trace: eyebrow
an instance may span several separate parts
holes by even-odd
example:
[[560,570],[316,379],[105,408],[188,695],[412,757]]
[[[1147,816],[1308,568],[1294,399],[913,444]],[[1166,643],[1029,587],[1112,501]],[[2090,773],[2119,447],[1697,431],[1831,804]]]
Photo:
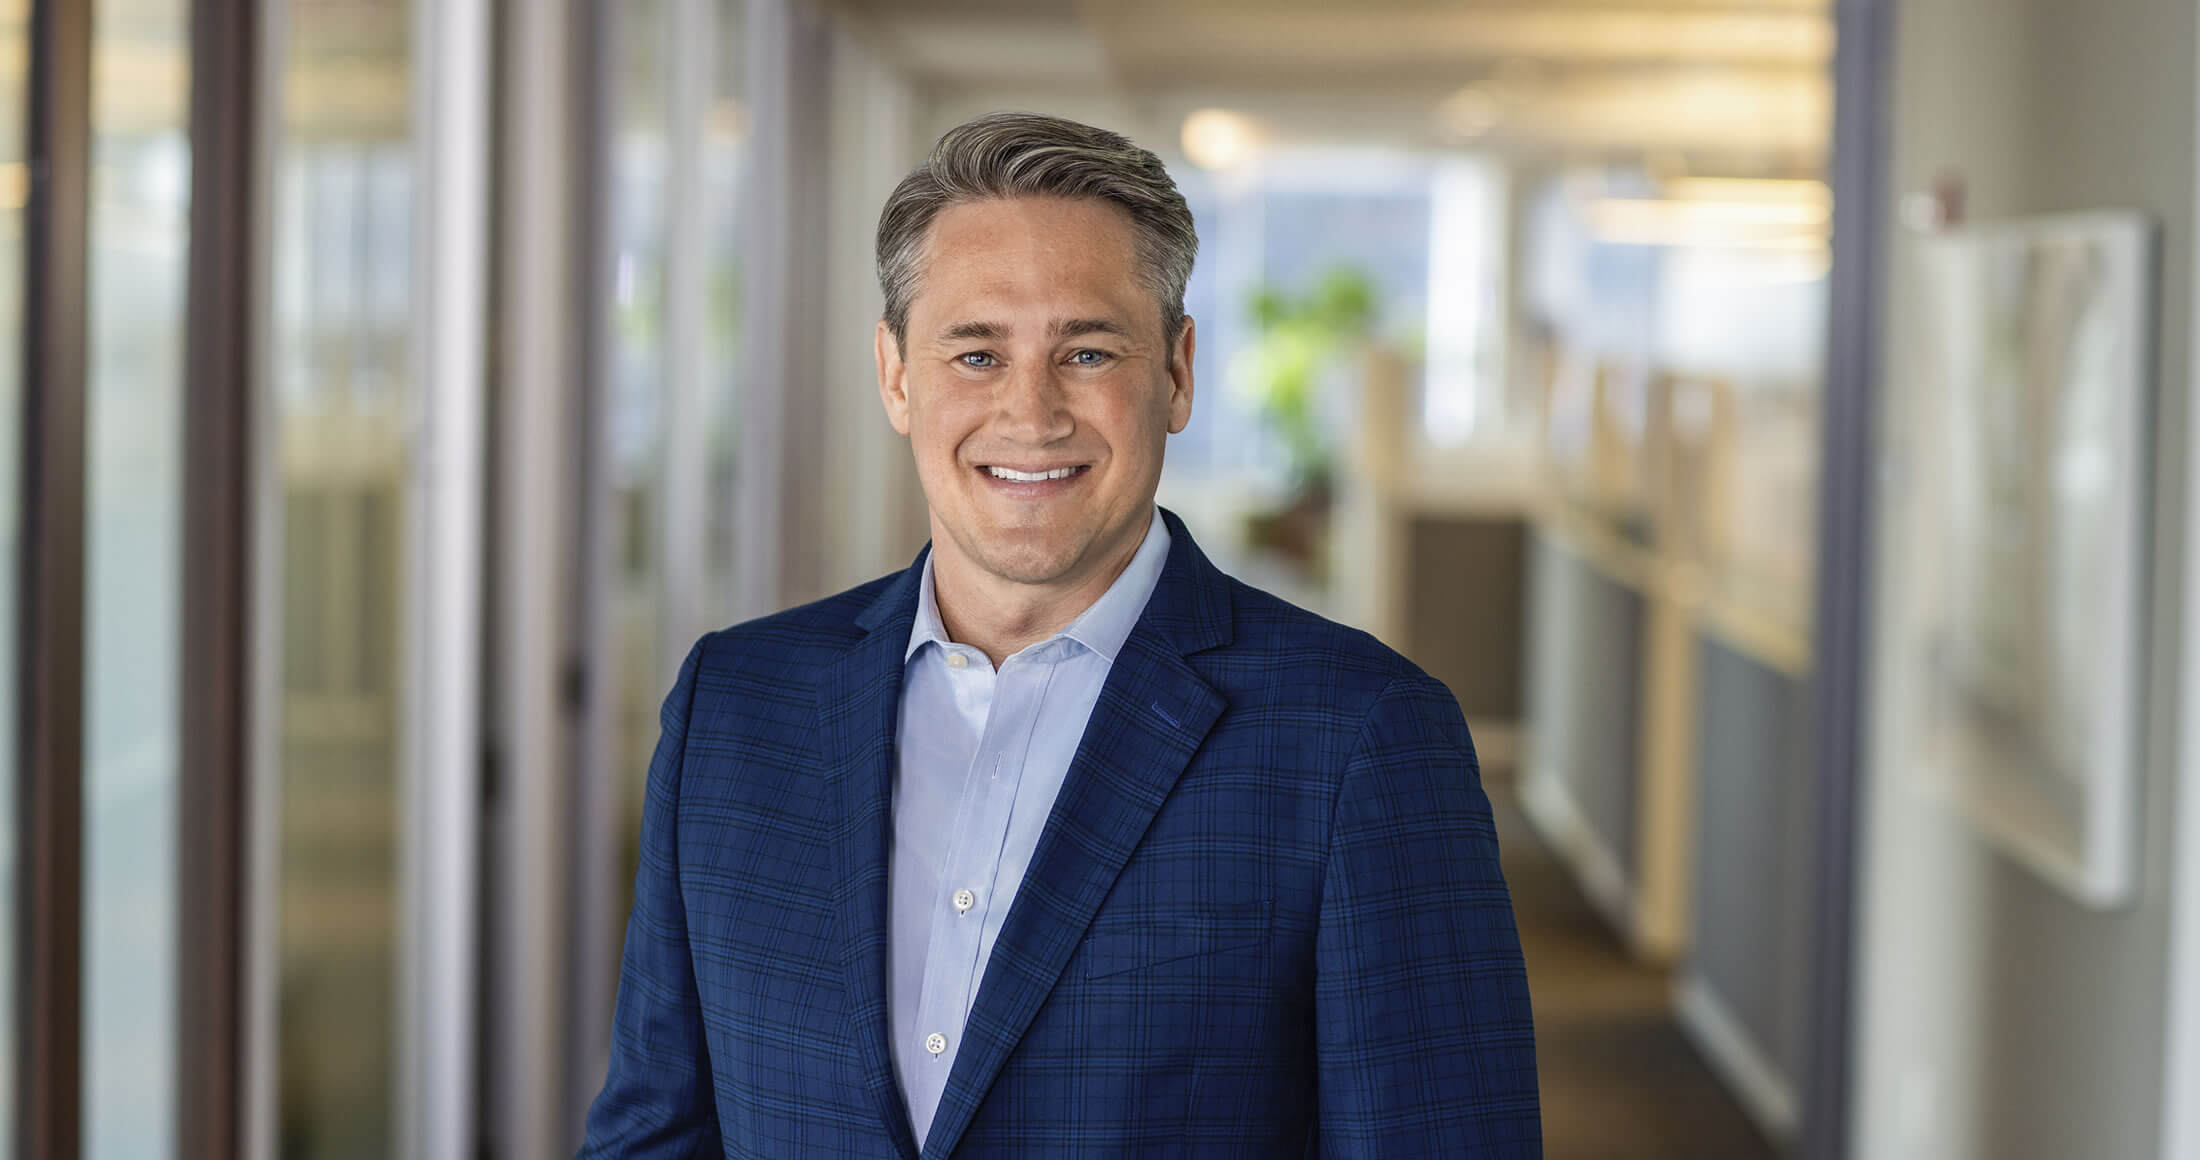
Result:
[[1133,337],[1128,329],[1120,323],[1110,319],[1100,318],[1057,320],[1050,328],[1051,335],[1056,338],[1069,338],[1097,334],[1104,334],[1126,339]]
[[939,340],[943,342],[953,342],[972,339],[996,341],[1006,338],[1006,328],[990,322],[968,321],[951,324],[939,331]]
[[[1134,337],[1126,326],[1114,320],[1105,318],[1058,319],[1049,326],[1050,337],[1060,339],[1102,334],[1128,339]],[[951,342],[972,340],[1001,341],[1008,337],[1009,328],[997,323],[982,321],[966,321],[952,324],[942,329],[938,336],[941,342]]]

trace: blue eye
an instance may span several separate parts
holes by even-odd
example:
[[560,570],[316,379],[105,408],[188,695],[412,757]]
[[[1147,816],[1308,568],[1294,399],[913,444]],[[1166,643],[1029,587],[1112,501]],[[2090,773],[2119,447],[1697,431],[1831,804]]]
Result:
[[990,352],[970,352],[957,357],[958,361],[966,366],[978,369],[990,368],[995,365],[995,358]]
[[1071,361],[1077,365],[1084,367],[1097,367],[1103,365],[1112,357],[1107,352],[1089,349],[1076,351],[1071,357]]

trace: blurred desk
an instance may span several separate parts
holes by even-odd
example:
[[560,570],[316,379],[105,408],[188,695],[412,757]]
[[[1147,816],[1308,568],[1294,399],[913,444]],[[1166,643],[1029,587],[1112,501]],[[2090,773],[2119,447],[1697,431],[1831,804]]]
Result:
[[1517,761],[1526,619],[1528,522],[1535,505],[1536,477],[1518,450],[1469,448],[1361,454],[1339,490],[1330,546],[1333,615],[1371,632],[1447,684],[1461,704],[1485,769],[1510,767]]

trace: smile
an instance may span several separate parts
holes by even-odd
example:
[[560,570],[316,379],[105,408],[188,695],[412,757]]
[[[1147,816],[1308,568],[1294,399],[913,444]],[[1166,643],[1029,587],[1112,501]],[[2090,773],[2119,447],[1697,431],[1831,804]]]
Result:
[[1005,467],[988,465],[985,470],[995,478],[1013,482],[1041,482],[1068,478],[1087,470],[1083,465],[1027,472]]

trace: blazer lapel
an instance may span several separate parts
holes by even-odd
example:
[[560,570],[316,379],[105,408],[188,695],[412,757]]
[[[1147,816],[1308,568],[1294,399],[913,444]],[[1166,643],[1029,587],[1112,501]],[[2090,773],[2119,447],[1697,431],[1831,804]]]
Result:
[[853,1040],[865,1081],[900,1157],[916,1160],[918,1153],[907,1108],[895,1078],[888,1042],[888,855],[891,832],[894,741],[905,650],[914,612],[920,561],[888,588],[856,624],[868,632],[822,673],[818,686],[819,728],[827,789],[840,803],[835,835],[838,878],[833,891],[840,928],[844,987],[853,1024]]
[[1164,512],[1172,537],[1170,559],[1148,605],[1108,675],[994,949],[963,1032],[963,1040],[924,1148],[925,1157],[949,1157],[1000,1069],[1050,993],[1089,923],[1226,702],[1183,658],[1228,641],[1228,581],[1205,560],[1174,513]]

